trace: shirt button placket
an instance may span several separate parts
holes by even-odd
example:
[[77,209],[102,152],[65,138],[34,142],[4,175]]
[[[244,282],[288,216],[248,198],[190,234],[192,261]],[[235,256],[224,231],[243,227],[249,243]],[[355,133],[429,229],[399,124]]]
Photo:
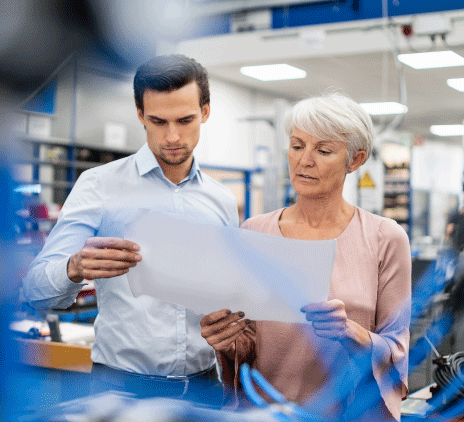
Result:
[[173,192],[174,204],[175,210],[178,214],[182,214],[184,213],[184,209],[183,205],[181,189],[178,187],[176,187]]
[[186,309],[178,304],[176,309],[177,327],[177,358],[176,373],[184,375],[186,367]]

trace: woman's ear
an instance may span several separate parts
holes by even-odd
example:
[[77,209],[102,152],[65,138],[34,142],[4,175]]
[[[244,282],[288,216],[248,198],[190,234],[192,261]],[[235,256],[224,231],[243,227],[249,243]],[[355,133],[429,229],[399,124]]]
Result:
[[351,173],[359,168],[366,160],[367,155],[366,151],[362,150],[358,150],[352,157],[349,165],[348,166],[347,173]]

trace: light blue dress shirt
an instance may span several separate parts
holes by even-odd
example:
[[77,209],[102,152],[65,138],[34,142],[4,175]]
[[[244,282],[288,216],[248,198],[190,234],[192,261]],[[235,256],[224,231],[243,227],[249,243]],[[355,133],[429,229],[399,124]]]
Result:
[[[32,263],[23,284],[23,293],[26,300],[36,309],[65,308],[70,306],[85,283],[73,283],[67,276],[67,263],[71,255],[81,249],[89,237],[123,237],[124,227],[140,209],[157,210],[176,214],[214,224],[238,226],[238,211],[235,197],[228,189],[199,170],[198,165],[194,159],[190,175],[177,185],[170,182],[164,175],[155,157],[146,143],[136,154],[86,171],[80,176],[62,209],[57,223],[51,232],[43,249]],[[126,275],[107,279],[94,279],[99,312],[95,322],[95,341],[91,353],[92,361],[131,372],[154,375],[187,375],[210,368],[216,362],[213,350],[200,335],[200,323],[201,315],[183,307],[145,296],[133,298]],[[183,265],[179,260],[172,265]],[[191,245],[193,249],[202,245]]]

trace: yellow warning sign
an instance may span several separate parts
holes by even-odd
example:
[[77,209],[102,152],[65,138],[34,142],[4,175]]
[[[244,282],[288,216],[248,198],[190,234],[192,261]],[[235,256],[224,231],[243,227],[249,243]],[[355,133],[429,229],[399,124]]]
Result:
[[375,184],[372,179],[368,172],[367,171],[359,181],[358,187],[361,188],[375,188]]

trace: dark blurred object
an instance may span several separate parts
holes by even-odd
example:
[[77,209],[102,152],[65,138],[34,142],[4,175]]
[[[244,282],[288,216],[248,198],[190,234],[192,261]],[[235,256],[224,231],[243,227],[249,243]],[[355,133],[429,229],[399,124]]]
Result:
[[32,1],[6,1],[0,2],[0,26],[2,30],[2,41],[0,49],[0,76],[3,87],[9,87],[12,92],[27,94],[38,88],[55,69],[77,48],[87,45],[95,45],[100,33],[98,28],[88,0],[36,0]]
[[450,213],[446,227],[445,232],[445,238],[452,247],[458,251],[462,250],[464,243],[464,207],[460,210],[456,210]]
[[49,326],[51,340],[55,342],[62,342],[61,334],[59,324],[59,319],[58,315],[52,314],[48,314],[46,318],[46,320]]

